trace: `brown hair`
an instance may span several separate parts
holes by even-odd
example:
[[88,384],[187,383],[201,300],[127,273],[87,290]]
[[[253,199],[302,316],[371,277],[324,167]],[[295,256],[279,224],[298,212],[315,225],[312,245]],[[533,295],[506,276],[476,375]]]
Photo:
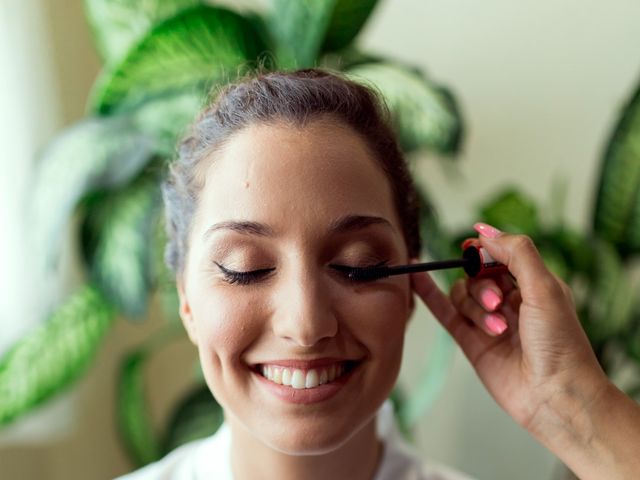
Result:
[[418,221],[418,202],[416,190],[395,136],[390,126],[389,113],[383,100],[371,89],[337,74],[318,69],[306,69],[292,72],[272,72],[251,77],[223,88],[213,103],[202,112],[179,147],[177,160],[172,163],[167,180],[163,183],[163,197],[165,205],[166,226],[169,239],[165,254],[165,261],[175,274],[182,274],[188,249],[188,238],[200,191],[203,185],[198,173],[200,161],[219,148],[235,133],[249,125],[279,121],[286,121],[302,127],[312,120],[328,115],[342,121],[360,135],[375,156],[390,182],[395,206],[402,225],[404,237],[410,257],[418,257],[421,245]]

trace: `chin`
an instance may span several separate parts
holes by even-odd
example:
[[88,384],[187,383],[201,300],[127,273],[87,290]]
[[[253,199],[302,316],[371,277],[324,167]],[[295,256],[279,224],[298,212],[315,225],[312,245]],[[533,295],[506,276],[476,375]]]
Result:
[[274,425],[267,426],[268,430],[262,430],[265,434],[262,439],[263,443],[275,450],[288,455],[297,456],[324,455],[340,448],[372,421],[375,421],[375,417],[364,421],[359,425],[354,425],[352,420],[340,423],[332,420],[328,425],[326,421],[321,421],[321,425],[298,425],[294,426],[281,424],[274,429]]

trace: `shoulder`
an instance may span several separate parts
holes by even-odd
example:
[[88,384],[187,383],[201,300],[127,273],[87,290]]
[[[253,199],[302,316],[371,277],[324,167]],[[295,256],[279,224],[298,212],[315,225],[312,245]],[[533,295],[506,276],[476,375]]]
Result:
[[177,448],[161,459],[129,474],[119,477],[114,480],[190,480],[212,478],[223,480],[231,480],[228,458],[230,444],[228,428],[224,423],[217,432],[211,437],[190,442]]

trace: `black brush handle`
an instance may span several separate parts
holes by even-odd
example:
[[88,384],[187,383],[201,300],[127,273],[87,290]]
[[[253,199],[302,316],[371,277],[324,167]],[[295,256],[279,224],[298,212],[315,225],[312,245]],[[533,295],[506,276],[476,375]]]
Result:
[[396,266],[382,267],[385,271],[384,276],[389,276],[410,273],[456,268],[465,268],[470,260],[463,258],[461,259],[456,259],[430,262]]

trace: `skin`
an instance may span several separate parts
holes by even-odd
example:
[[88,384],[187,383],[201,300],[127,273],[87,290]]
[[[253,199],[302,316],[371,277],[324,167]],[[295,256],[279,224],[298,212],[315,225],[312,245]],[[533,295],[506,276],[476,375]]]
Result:
[[[475,227],[481,235],[479,241],[495,259],[506,265],[517,282],[506,276],[491,278],[461,280],[454,284],[449,296],[445,295],[426,274],[412,275],[414,289],[461,347],[485,386],[500,406],[537,439],[554,453],[581,479],[640,479],[640,407],[611,383],[600,367],[579,322],[569,287],[546,268],[531,239],[521,235],[509,235],[481,223]],[[497,335],[486,321],[492,315],[506,325],[506,330]]]
[[[347,127],[327,118],[314,121],[302,128],[281,123],[251,126],[236,134],[202,166],[204,183],[190,236],[185,270],[178,280],[181,318],[193,343],[197,346],[205,379],[223,409],[232,433],[232,469],[237,480],[268,478],[372,479],[382,451],[375,433],[375,415],[395,384],[400,366],[406,324],[414,307],[409,277],[403,276],[366,284],[352,282],[329,265],[365,266],[385,261],[395,265],[409,261],[400,223],[394,208],[389,182],[360,137]],[[347,383],[336,395],[324,401],[305,405],[287,403],[267,392],[250,367],[276,359],[313,359],[323,357],[358,359],[359,365]],[[263,279],[247,285],[232,284],[215,262],[232,271],[272,270]],[[336,222],[353,215],[373,217],[383,220],[335,231]],[[267,232],[258,233],[255,228],[231,228],[230,221],[259,222]]]

